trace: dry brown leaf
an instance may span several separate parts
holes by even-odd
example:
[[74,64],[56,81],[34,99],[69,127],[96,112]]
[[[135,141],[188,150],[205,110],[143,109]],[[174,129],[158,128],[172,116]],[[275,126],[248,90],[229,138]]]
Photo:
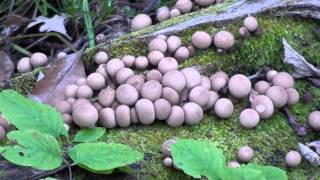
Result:
[[3,51],[0,51],[0,83],[4,83],[2,82],[9,80],[13,73],[15,68],[15,66],[8,54]]

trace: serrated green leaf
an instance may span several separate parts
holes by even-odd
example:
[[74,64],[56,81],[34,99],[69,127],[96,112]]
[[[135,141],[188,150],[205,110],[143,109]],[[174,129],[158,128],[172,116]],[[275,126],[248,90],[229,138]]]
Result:
[[282,180],[286,180],[288,179],[287,175],[285,171],[279,168],[271,166],[263,166],[256,164],[249,164],[245,166],[248,168],[249,168],[261,171],[262,174],[265,179],[270,180],[275,180],[273,179]]
[[12,131],[7,134],[8,139],[15,144],[12,146],[4,146],[4,150],[1,154],[4,158],[13,163],[18,165],[34,167],[34,168],[42,170],[51,170],[56,168],[60,166],[62,162],[61,150],[58,142],[53,136],[46,134],[33,130],[19,130],[15,131]]
[[7,120],[17,128],[21,130],[26,130],[33,129],[38,131],[44,133],[57,137],[61,135],[68,136],[67,132],[63,125],[63,121],[60,115],[53,107],[43,104],[31,101],[23,96],[12,90],[5,90],[0,93],[0,112],[5,116]]
[[75,136],[73,140],[73,142],[92,142],[97,140],[103,136],[105,134],[106,130],[105,128],[101,127],[95,127],[97,128],[84,129],[80,130]]
[[90,169],[97,171],[103,171],[110,170],[128,165],[133,163],[143,158],[143,156],[140,152],[136,151],[125,145],[112,143],[108,144],[103,142],[99,142],[97,143],[82,143],[75,146],[68,151],[69,156],[74,162],[76,164],[82,167],[84,166]]
[[223,172],[225,163],[226,161],[222,151],[215,146],[215,144],[209,141],[198,141],[190,139],[180,139],[174,144],[170,145],[170,149],[173,160],[178,168],[182,169],[185,173],[195,178],[201,178],[201,176],[205,176],[211,180],[215,179],[219,179]]

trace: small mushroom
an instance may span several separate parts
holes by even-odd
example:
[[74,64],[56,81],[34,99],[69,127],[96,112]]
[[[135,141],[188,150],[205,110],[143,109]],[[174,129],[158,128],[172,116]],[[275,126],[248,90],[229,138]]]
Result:
[[170,10],[170,17],[172,18],[178,16],[182,15],[181,14],[180,10],[176,8],[174,8]]
[[288,99],[288,95],[287,92],[283,87],[279,86],[272,86],[266,91],[266,95],[271,99],[273,103],[276,108],[280,108],[287,104]]
[[178,92],[180,92],[185,88],[186,84],[186,80],[184,75],[179,71],[175,71],[170,71],[164,74],[163,79],[162,77],[162,82],[163,86],[172,88]]
[[86,82],[89,87],[94,90],[99,90],[105,87],[106,83],[105,85],[105,80],[104,76],[99,73],[92,73],[87,77]]
[[124,84],[129,77],[135,74],[134,73],[132,70],[133,69],[127,68],[123,68],[121,69],[117,72],[115,78],[116,76],[116,81],[120,84]]
[[192,102],[189,102],[183,105],[183,109],[185,114],[185,123],[189,125],[192,125],[197,124],[202,120],[203,116],[203,111],[201,107],[197,104]]
[[295,104],[299,101],[300,97],[299,93],[296,89],[292,88],[288,88],[286,89],[288,96],[288,98],[287,105],[291,106]]
[[86,78],[79,78],[76,82],[76,84],[77,86],[86,85]]
[[239,35],[243,38],[248,38],[250,35],[250,33],[247,28],[243,27],[242,27],[240,28],[239,29]]
[[211,37],[207,32],[202,31],[199,31],[195,32],[192,36],[192,40],[191,40],[194,47],[197,48],[202,49],[206,49],[210,46],[212,42],[212,38]]
[[237,74],[233,76],[232,76],[229,81],[228,84],[228,88],[231,95],[237,98],[241,98],[245,97],[250,94],[251,88],[251,82],[249,78],[248,77],[241,74]]
[[177,70],[178,68],[178,64],[177,60],[171,57],[166,57],[164,58],[159,62],[158,66],[158,70],[163,74],[168,73],[166,72]]
[[138,93],[137,91],[132,85],[128,84],[121,84],[116,90],[116,99],[122,104],[130,106],[134,104],[135,104],[138,99]]
[[240,166],[240,164],[238,162],[234,161],[230,161],[227,166],[230,168],[239,168]]
[[152,101],[154,101],[160,98],[161,96],[162,90],[162,86],[159,82],[154,80],[149,80],[151,81],[148,81],[142,86],[141,93],[142,98],[144,98],[148,99]]
[[153,123],[155,119],[155,109],[153,104],[152,101],[151,101],[147,99],[140,99],[136,102],[135,107],[136,111],[138,116],[141,123],[145,125],[148,125]]
[[135,57],[131,55],[126,55],[122,57],[122,60],[125,66],[126,67],[130,68],[134,66],[135,62]]
[[167,40],[167,36],[163,34],[158,35],[156,38],[158,38],[162,39],[166,41]]
[[143,70],[147,68],[148,67],[148,63],[149,63],[147,58],[144,56],[140,56],[136,58],[135,61],[135,67],[140,70]]
[[122,105],[124,104],[120,105],[116,108],[115,113],[116,121],[119,126],[125,128],[125,127],[129,127],[131,123],[130,116],[130,108],[126,105]]
[[147,81],[152,80],[159,81],[157,82],[162,82],[162,77],[163,77],[160,71],[155,69],[148,71],[148,73],[146,75],[146,79]]
[[267,81],[272,82],[273,78],[275,77],[278,72],[275,70],[269,70],[266,75],[266,77]]
[[156,39],[151,40],[149,44],[149,51],[159,51],[163,53],[166,53],[168,46],[165,40],[158,38],[154,38]]
[[164,21],[170,18],[170,11],[168,7],[164,6],[165,7],[161,7],[157,9],[156,14],[157,20],[160,22]]
[[189,68],[185,68],[181,70],[181,72],[184,76],[186,80],[186,88],[190,89],[201,84],[201,75],[196,69],[192,67],[187,67]]
[[186,47],[188,48],[190,57],[193,57],[195,54],[195,49],[193,45],[191,44],[190,44]]
[[207,6],[211,5],[216,1],[214,0],[195,0],[196,3],[201,6]]
[[230,32],[226,31],[219,31],[219,32],[215,34],[214,39],[214,43],[217,49],[219,49],[226,50],[231,48],[234,44],[234,38],[232,34]]
[[145,82],[144,78],[142,76],[138,75],[133,75],[131,76],[127,79],[126,83],[131,85],[132,86],[137,90],[138,94],[140,94],[141,89],[143,85]]
[[124,68],[124,63],[119,59],[111,59],[111,61],[110,59],[106,65],[106,70],[108,74],[112,77],[114,77],[119,70],[123,68]]
[[167,124],[171,127],[178,127],[182,125],[185,120],[185,113],[183,109],[179,106],[172,106],[170,113],[166,121]]
[[132,19],[131,24],[131,28],[135,31],[145,28],[152,25],[152,21],[150,17],[146,14],[139,14],[137,15]]
[[57,57],[58,61],[59,60],[63,59],[67,57],[67,54],[64,52],[62,51],[58,53],[56,57]]
[[211,110],[214,106],[214,105],[217,101],[219,98],[219,94],[217,92],[213,91],[209,91],[209,98],[207,103],[204,108],[204,110]]
[[291,167],[296,167],[300,165],[301,161],[301,154],[300,156],[299,152],[295,151],[290,151],[286,154],[285,159],[286,166]]
[[62,114],[67,114],[71,113],[72,109],[71,104],[66,101],[59,101],[55,104],[55,108],[58,109],[56,110]]
[[23,57],[25,58],[21,58],[18,63],[17,65],[17,69],[19,73],[26,73],[32,71],[32,67],[31,62],[29,57]]
[[92,97],[93,95],[93,91],[90,87],[86,85],[81,85],[83,86],[79,86],[77,89],[76,96],[79,98],[85,98],[87,99]]
[[100,91],[98,95],[98,100],[103,106],[107,107],[111,106],[111,105],[115,99],[115,90],[108,87],[109,88],[106,88]]
[[138,116],[134,107],[130,109],[131,122],[134,123],[138,123],[139,121],[139,120]]
[[[105,66],[102,66],[98,65],[100,66],[96,69],[96,73],[100,73],[105,79],[106,77],[106,83],[108,83],[107,78],[109,78],[109,77],[106,70]],[[104,65],[106,64],[102,64],[100,65]],[[83,83],[86,84],[86,83],[87,82]]]
[[244,27],[250,31],[250,32],[254,32],[258,27],[258,22],[255,17],[251,16],[249,16],[245,18],[244,21]]
[[320,131],[320,111],[313,111],[313,112],[309,114],[308,120],[308,124],[312,129],[316,131]]
[[72,105],[72,111],[74,111],[77,107],[82,105],[85,104],[89,104],[90,105],[91,104],[89,100],[82,98],[78,98]]
[[270,87],[269,83],[266,81],[260,80],[262,81],[257,81],[259,82],[255,83],[254,87],[255,91],[256,91],[261,95],[265,94],[266,92]]
[[174,54],[174,58],[178,60],[179,64],[180,63],[189,58],[190,57],[190,53],[188,48],[184,46],[182,46],[178,48]]
[[239,120],[240,120],[240,124],[242,127],[250,129],[255,127],[259,124],[260,118],[259,114],[256,110],[249,108],[248,108],[244,110],[240,113]]
[[178,0],[175,5],[175,8],[179,9],[182,13],[187,13],[191,11],[192,7],[192,1],[190,0]]
[[254,152],[252,148],[248,146],[244,146],[242,147],[238,150],[237,157],[238,160],[243,163],[248,163],[253,158]]
[[171,105],[177,105],[179,102],[179,95],[176,90],[175,90],[172,88],[168,87],[164,87],[162,90],[162,98],[166,99]]
[[148,57],[149,63],[153,65],[154,66],[158,66],[159,62],[165,57],[163,53],[159,51],[152,51],[148,53]]
[[167,167],[171,167],[173,165],[173,161],[170,157],[166,157],[164,160],[164,165]]
[[106,52],[102,51],[99,51],[96,55],[95,53],[94,59],[97,64],[106,64],[108,60],[108,56]]
[[99,33],[98,35],[97,33],[97,37],[96,35],[95,39],[98,44],[102,43],[106,41],[106,37],[103,33]]
[[5,129],[4,128],[0,126],[0,141],[3,141],[5,139],[6,133]]
[[0,126],[4,128],[7,133],[11,128],[11,126],[9,122],[4,118],[2,114],[0,114]]
[[67,98],[72,98],[76,97],[76,93],[77,93],[78,86],[74,84],[69,84],[71,85],[67,85],[64,92],[64,96]]
[[214,74],[210,76],[210,77],[211,86],[212,90],[219,92],[218,91],[225,87],[229,79],[228,75],[224,72],[223,71],[219,71]]
[[165,99],[162,98],[157,100],[154,103],[155,113],[156,119],[161,120],[163,120],[167,119],[171,111],[171,106],[169,102]]
[[44,54],[39,52],[37,52],[33,54],[32,55],[30,59],[30,61],[33,67],[37,67],[44,66],[46,65],[48,61],[48,57]]
[[280,86],[284,88],[294,88],[294,80],[293,78],[289,73],[285,72],[280,72],[276,74],[272,80],[273,85],[276,86]]
[[209,90],[211,90],[211,85],[210,78],[206,76],[202,75],[201,76],[201,84],[200,85],[205,87]]
[[217,116],[221,118],[229,118],[232,114],[234,110],[234,108],[233,104],[229,99],[225,98],[221,98],[217,100],[214,106],[214,110]]
[[171,157],[170,146],[171,144],[175,144],[177,141],[174,139],[171,139],[167,140],[162,144],[161,149],[162,152],[165,157]]
[[115,128],[117,124],[114,110],[111,108],[105,108],[101,110],[99,114],[99,121],[104,127],[109,128]]
[[266,119],[270,118],[273,114],[274,110],[274,105],[270,98],[267,96],[263,95],[259,95],[254,97],[251,103],[251,108],[256,110],[259,114],[261,119]]
[[168,47],[168,51],[171,53],[175,52],[182,44],[180,37],[172,35],[169,37],[168,37],[167,41]]
[[95,125],[98,119],[98,112],[95,107],[90,104],[81,104],[75,108],[72,114],[72,117],[75,124],[82,128],[91,128],[95,127]]
[[73,122],[72,117],[70,114],[62,114],[63,121],[65,124],[72,125]]
[[207,105],[209,98],[209,92],[207,88],[203,86],[197,86],[192,89],[191,90],[189,94],[189,99],[190,101],[195,103],[201,106],[201,107],[205,107]]

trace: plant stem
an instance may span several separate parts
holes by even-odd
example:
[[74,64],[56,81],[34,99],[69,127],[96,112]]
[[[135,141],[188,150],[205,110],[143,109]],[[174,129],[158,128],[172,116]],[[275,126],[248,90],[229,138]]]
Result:
[[90,48],[93,48],[95,46],[94,37],[94,33],[92,24],[92,20],[89,12],[88,0],[83,0],[82,3],[82,9],[84,16],[85,23],[86,27],[87,35],[88,33],[89,44]]
[[18,45],[13,43],[11,43],[11,47],[15,50],[22,54],[27,56],[30,57],[32,56],[32,53]]

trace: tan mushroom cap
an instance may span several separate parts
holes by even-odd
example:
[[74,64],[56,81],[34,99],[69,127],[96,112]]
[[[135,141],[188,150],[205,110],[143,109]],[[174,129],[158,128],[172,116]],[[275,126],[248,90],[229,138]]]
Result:
[[111,61],[110,59],[106,65],[106,70],[108,74],[112,77],[114,77],[119,70],[125,67],[123,62],[119,59],[111,59]]
[[309,114],[308,120],[308,124],[312,129],[316,131],[320,131],[320,111],[313,111],[313,112]]
[[62,114],[63,121],[65,124],[72,125],[73,122],[72,117],[70,114]]
[[159,81],[157,82],[162,82],[162,78],[163,76],[159,70],[155,69],[148,71],[148,73],[146,75],[146,79],[147,81],[152,80]]
[[237,158],[240,162],[247,163],[253,158],[254,152],[252,148],[248,146],[244,146],[242,147],[238,150],[237,157]]
[[280,72],[276,74],[272,80],[273,85],[276,86],[280,86],[284,88],[294,88],[294,80],[293,78],[289,73],[285,72]]
[[168,37],[167,41],[168,47],[168,51],[172,53],[176,51],[182,44],[182,42],[180,38],[180,37],[172,35],[169,37]]
[[209,92],[207,88],[203,86],[197,86],[193,88],[192,88],[189,94],[189,98],[190,102],[193,102],[201,106],[201,107],[205,107],[207,105],[209,98]]
[[32,71],[32,67],[31,62],[29,57],[23,57],[25,58],[21,58],[18,63],[17,66],[17,68],[18,72],[22,73],[26,73]]
[[76,97],[76,93],[77,93],[78,86],[74,84],[69,84],[71,85],[67,85],[64,92],[64,96],[67,98],[71,98],[72,96],[72,98]]
[[211,88],[213,89],[211,90],[218,91],[225,87],[226,86],[229,79],[228,75],[224,72],[223,71],[219,71],[214,74],[210,76]]
[[152,101],[154,101],[160,98],[161,96],[162,90],[162,86],[159,82],[154,80],[149,80],[151,81],[148,81],[142,86],[141,93],[142,98],[148,99]]
[[178,92],[180,92],[184,89],[186,85],[186,81],[185,77],[182,72],[174,70],[175,71],[170,71],[164,74],[163,79],[162,77],[162,82],[163,86],[172,88]]
[[99,51],[99,52],[95,54],[94,59],[97,64],[106,64],[108,60],[108,56],[106,52],[102,51]]
[[287,105],[291,106],[295,104],[299,101],[300,97],[299,93],[296,89],[292,88],[287,88],[289,89],[286,89],[288,96],[288,98]]
[[180,10],[176,8],[174,8],[170,10],[170,16],[171,18],[174,17],[182,15],[181,14]]
[[91,128],[95,127],[95,125],[98,119],[98,112],[95,107],[90,104],[83,104],[78,106],[73,110],[72,117],[75,124],[82,128]]
[[249,108],[248,108],[244,110],[240,113],[239,120],[240,120],[240,124],[242,127],[250,129],[255,127],[259,124],[260,118],[259,114],[256,110]]
[[122,60],[125,66],[125,67],[129,67],[130,68],[134,66],[135,62],[135,57],[131,55],[126,55],[122,57]]
[[232,114],[234,110],[234,108],[233,104],[229,99],[225,98],[221,98],[217,100],[214,106],[214,110],[217,116],[221,118],[229,118]]
[[132,69],[128,68],[123,68],[121,69],[117,72],[115,78],[116,76],[116,81],[120,84],[124,84],[129,77],[133,75],[134,75],[134,73]]
[[93,91],[90,87],[86,85],[81,85],[83,86],[79,86],[77,89],[76,96],[79,98],[85,98],[87,99],[92,97],[93,95]]
[[155,110],[154,105],[151,100],[145,99],[140,99],[136,102],[135,107],[136,111],[138,116],[141,123],[145,125],[148,125],[153,123],[155,119]]
[[269,70],[266,75],[266,77],[267,81],[272,82],[273,78],[275,77],[278,72],[275,70]]
[[122,104],[130,106],[135,104],[138,99],[138,94],[137,90],[131,85],[129,84],[121,84],[116,90],[116,99]]
[[195,32],[192,36],[192,40],[191,38],[192,43],[195,48],[204,49],[208,48],[211,44],[212,43],[212,39],[210,35],[206,32],[202,31],[199,31]]
[[174,58],[178,60],[179,64],[180,63],[189,58],[190,56],[189,49],[187,47],[183,46],[182,46],[178,48],[174,54]]
[[197,86],[201,84],[201,75],[195,68],[191,67],[189,67],[182,69],[181,72],[184,76],[186,80],[186,88],[190,89]]
[[175,8],[179,9],[182,13],[187,13],[191,11],[192,7],[192,1],[188,0],[178,0],[175,5]]
[[44,66],[48,63],[48,58],[45,54],[38,52],[37,52],[33,54],[32,55],[30,59],[30,61],[33,67],[37,67]]
[[84,98],[79,98],[77,99],[76,99],[74,103],[72,105],[72,111],[73,111],[79,106],[85,104],[89,104],[90,105],[91,104],[90,101]]
[[201,84],[200,85],[205,87],[209,90],[211,90],[211,83],[210,78],[204,75],[201,75]]
[[117,125],[115,114],[114,110],[111,108],[105,108],[101,110],[99,114],[99,121],[104,127],[109,128],[115,128]]
[[55,108],[58,109],[56,110],[62,114],[67,114],[71,113],[72,109],[71,104],[69,102],[65,101],[59,101],[55,104]]
[[171,105],[177,105],[179,102],[179,95],[176,90],[175,90],[172,88],[168,87],[164,87],[162,90],[162,98],[166,99]]
[[203,111],[200,105],[197,104],[192,102],[189,102],[185,104],[184,103],[183,108],[185,116],[185,123],[189,125],[192,125],[200,123],[200,122],[203,118]]
[[163,74],[164,74],[170,71],[178,70],[178,64],[177,60],[171,57],[167,57],[163,58],[159,63],[158,66],[158,70]]
[[170,11],[168,7],[166,6],[162,7],[161,7],[157,9],[156,14],[157,20],[160,22],[164,21],[170,18]]
[[201,6],[207,6],[211,5],[216,1],[214,0],[195,0],[196,3]]
[[154,66],[158,66],[159,62],[165,57],[163,53],[159,51],[152,51],[148,53],[148,59],[150,64]]
[[131,123],[130,116],[130,110],[129,106],[121,104],[121,105],[118,106],[115,111],[115,115],[117,124],[121,127],[126,128],[124,127],[129,127]]
[[152,25],[152,21],[150,17],[148,15],[144,14],[140,14],[136,15],[132,20],[131,23],[131,27],[134,31],[142,29]]
[[171,106],[169,102],[165,99],[162,98],[157,100],[154,103],[155,113],[156,119],[161,120],[163,120],[167,119],[171,111]]
[[248,77],[241,74],[237,74],[233,76],[232,76],[229,81],[228,84],[228,88],[231,95],[237,98],[241,98],[245,97],[250,94],[251,88],[251,82],[249,78]]
[[251,16],[249,16],[245,18],[244,21],[244,27],[246,27],[249,31],[253,32],[254,31],[258,28],[258,22],[255,17]]
[[98,100],[103,106],[107,107],[111,106],[111,105],[115,99],[115,94],[116,94],[114,89],[107,87],[109,88],[106,88],[100,91],[98,95]]
[[185,114],[183,108],[182,108],[179,106],[172,106],[171,111],[170,109],[170,113],[166,121],[167,124],[171,127],[178,127],[182,125],[185,120]]
[[212,109],[219,98],[219,94],[217,92],[213,91],[209,91],[209,98],[207,103],[204,108],[204,110],[210,110]]
[[287,104],[288,98],[287,90],[280,86],[272,86],[267,90],[266,95],[271,99],[273,103],[276,108],[280,108]]
[[172,158],[168,157],[167,156],[164,160],[164,165],[167,167],[171,167],[173,165],[173,161]]
[[175,144],[177,141],[174,139],[168,139],[170,140],[166,140],[161,146],[161,150],[164,156],[167,157],[171,157],[170,146],[171,144]]
[[154,38],[156,39],[151,40],[149,44],[149,51],[159,51],[163,53],[166,53],[168,46],[165,40],[158,38]]
[[149,63],[148,59],[144,56],[140,56],[136,58],[135,61],[135,67],[140,70],[143,70],[147,68]]
[[234,44],[234,38],[232,34],[230,32],[226,31],[219,31],[219,32],[215,34],[214,39],[214,43],[216,47],[216,48],[221,49],[227,50],[227,49],[231,48]]
[[99,73],[91,73],[87,78],[86,83],[87,81],[87,85],[92,89],[95,90],[99,90],[105,87],[106,86],[105,81],[105,80],[104,76]]
[[144,78],[142,76],[138,75],[133,75],[131,76],[127,79],[126,83],[132,85],[137,91],[139,95],[141,90],[141,89],[143,85],[145,82]]
[[273,114],[274,110],[274,105],[270,98],[267,96],[263,95],[259,95],[255,97],[254,97],[251,103],[251,108],[256,110],[259,114],[261,119],[266,119],[270,118]]
[[285,162],[288,167],[296,167],[300,165],[301,161],[301,156],[299,152],[295,151],[290,151],[286,154],[285,158]]
[[76,84],[77,86],[86,85],[86,78],[79,78],[76,82]]
[[67,54],[64,52],[62,51],[58,53],[56,57],[59,61],[60,60],[66,58]]
[[134,123],[138,123],[139,122],[139,118],[134,107],[133,106],[130,110],[131,122]]
[[254,89],[256,91],[261,95],[265,94],[266,92],[270,87],[269,83],[266,81],[260,80],[262,81],[258,81],[256,84],[255,82]]

